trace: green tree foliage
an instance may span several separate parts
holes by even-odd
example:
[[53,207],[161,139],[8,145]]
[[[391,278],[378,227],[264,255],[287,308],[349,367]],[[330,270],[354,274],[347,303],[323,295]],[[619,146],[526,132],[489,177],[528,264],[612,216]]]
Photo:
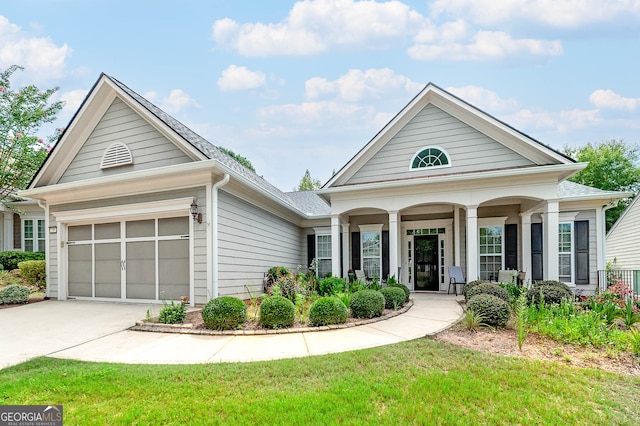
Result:
[[[565,147],[565,153],[580,162],[589,162],[588,166],[582,171],[570,178],[571,181],[605,190],[637,192],[640,187],[640,169],[637,165],[640,153],[637,146],[625,144],[623,140],[612,139],[595,144],[590,143],[582,147],[575,148],[571,147]],[[616,207],[609,209],[606,213],[606,219],[607,231],[612,226],[630,203],[632,199],[626,199],[618,202]]]
[[293,191],[308,191],[313,190],[320,189],[322,185],[321,181],[318,179],[312,179],[309,170],[307,169],[298,186]]
[[10,79],[15,72],[24,68],[14,65],[0,72],[0,203],[5,203],[14,199],[14,191],[26,188],[34,174],[38,170],[51,148],[51,144],[56,142],[60,132],[50,136],[47,144],[35,134],[43,124],[53,122],[57,114],[63,107],[63,102],[50,102],[50,98],[59,88],[55,88],[42,91],[32,85],[15,90],[12,89]]
[[218,147],[219,151],[220,150],[231,157],[239,163],[248,169],[255,173],[256,173],[256,171],[250,160],[249,160],[245,157],[240,155],[229,149],[219,146]]

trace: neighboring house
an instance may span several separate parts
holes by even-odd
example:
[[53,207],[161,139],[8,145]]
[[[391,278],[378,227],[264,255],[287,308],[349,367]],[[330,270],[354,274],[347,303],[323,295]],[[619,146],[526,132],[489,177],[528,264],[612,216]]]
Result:
[[604,205],[630,194],[603,191],[565,181],[570,176],[585,167],[477,109],[430,83],[319,191],[283,193],[114,78],[102,74],[23,196],[38,200],[45,207],[48,293],[49,297],[103,300],[154,301],[188,296],[193,304],[221,295],[249,296],[260,291],[265,271],[273,265],[306,268],[315,257],[320,273],[346,277],[348,269],[362,269],[370,277],[396,276],[414,290],[447,291],[448,265],[464,266],[470,279],[495,277],[500,269],[525,270],[529,279],[559,279],[588,293],[596,289],[597,271],[604,268]]
[[5,205],[0,204],[0,252],[17,250],[22,251],[45,251],[45,224],[44,211],[35,200],[28,200],[9,202]]
[[610,229],[606,236],[606,250],[607,261],[612,263],[613,269],[606,272],[606,279],[604,273],[600,273],[601,281],[605,281],[609,284],[616,283],[612,278],[618,278],[632,287],[636,295],[640,295],[640,244],[638,239],[638,235],[640,231],[640,202],[638,202],[639,197],[637,195],[632,202]]

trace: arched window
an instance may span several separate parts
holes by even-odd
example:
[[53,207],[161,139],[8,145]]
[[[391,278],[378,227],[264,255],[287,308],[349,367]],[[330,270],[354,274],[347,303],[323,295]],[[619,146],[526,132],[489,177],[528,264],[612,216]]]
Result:
[[124,165],[133,164],[133,158],[131,153],[129,149],[124,143],[116,142],[109,146],[105,151],[102,158],[101,165],[102,169],[120,166]]
[[415,154],[412,160],[410,167],[411,170],[432,167],[445,167],[450,166],[450,160],[448,154],[442,148],[431,146],[422,149]]

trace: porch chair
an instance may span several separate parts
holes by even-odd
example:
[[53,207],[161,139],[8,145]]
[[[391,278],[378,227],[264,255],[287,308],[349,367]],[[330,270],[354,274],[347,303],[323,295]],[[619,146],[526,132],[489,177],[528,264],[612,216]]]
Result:
[[450,294],[450,290],[453,285],[454,293],[457,297],[457,285],[461,285],[463,290],[466,284],[466,280],[463,273],[462,267],[458,266],[449,266],[448,269],[450,280],[450,282],[447,294]]
[[361,281],[366,282],[367,280],[366,276],[363,270],[357,270],[353,271],[355,272],[356,279]]

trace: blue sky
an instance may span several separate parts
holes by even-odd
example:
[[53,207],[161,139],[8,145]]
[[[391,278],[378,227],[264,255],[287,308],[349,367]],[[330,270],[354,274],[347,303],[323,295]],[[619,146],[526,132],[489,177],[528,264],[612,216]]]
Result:
[[0,69],[16,63],[27,68],[14,79],[15,85],[36,83],[40,88],[59,87],[58,97],[67,103],[55,126],[64,128],[101,72],[112,75],[159,106],[216,145],[227,147],[250,159],[260,174],[283,190],[292,190],[308,168],[312,176],[325,182],[385,125],[425,84],[431,81],[544,143],[559,149],[614,138],[636,145],[640,138],[640,0],[494,0],[364,1],[343,0],[273,1],[22,0],[2,2],[0,9]]

